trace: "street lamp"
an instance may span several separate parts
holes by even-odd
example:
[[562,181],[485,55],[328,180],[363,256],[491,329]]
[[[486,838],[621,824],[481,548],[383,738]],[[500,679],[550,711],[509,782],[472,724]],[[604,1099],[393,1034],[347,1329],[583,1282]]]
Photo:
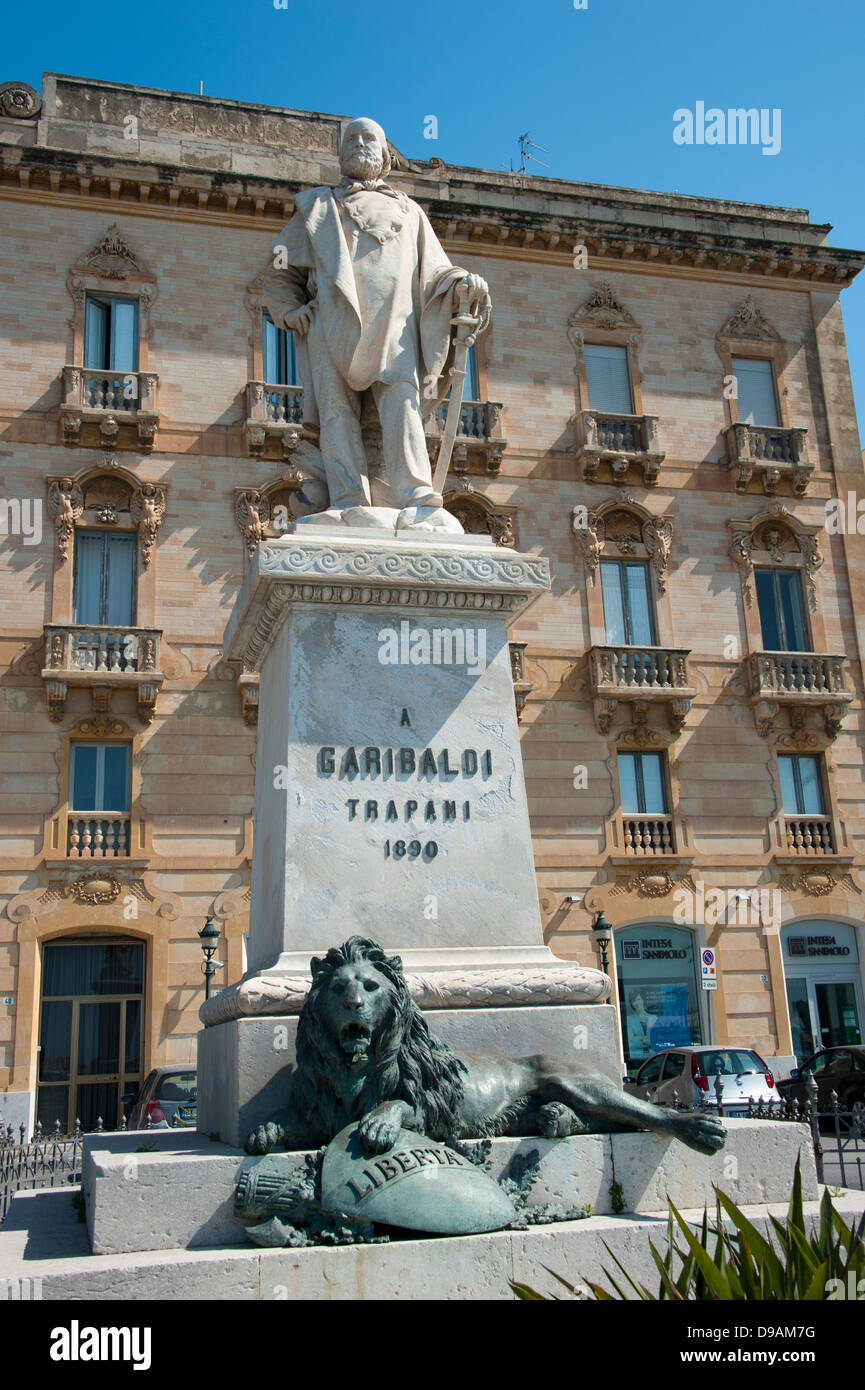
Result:
[[605,974],[609,974],[609,963],[608,950],[612,937],[612,927],[605,917],[603,911],[599,910],[594,920],[592,928],[593,938],[601,953],[602,970]]
[[208,916],[204,926],[198,935],[204,957],[203,970],[205,978],[205,1000],[209,1000],[211,980],[217,969],[221,968],[220,963],[213,961],[219,938],[219,930],[215,927],[212,917]]

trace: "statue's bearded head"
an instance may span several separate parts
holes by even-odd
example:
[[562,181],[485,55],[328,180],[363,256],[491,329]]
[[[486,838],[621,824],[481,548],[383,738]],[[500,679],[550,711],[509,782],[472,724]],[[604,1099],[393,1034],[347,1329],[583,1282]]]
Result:
[[341,171],[344,176],[365,183],[386,177],[391,165],[386,136],[381,126],[369,118],[357,118],[348,125],[343,136],[340,152]]

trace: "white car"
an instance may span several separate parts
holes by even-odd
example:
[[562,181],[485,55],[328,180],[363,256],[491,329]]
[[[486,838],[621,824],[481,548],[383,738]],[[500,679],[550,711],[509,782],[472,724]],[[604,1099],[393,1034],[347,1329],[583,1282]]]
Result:
[[702,1103],[707,1108],[716,1108],[715,1078],[719,1076],[723,1084],[722,1103],[724,1114],[732,1117],[747,1115],[749,1099],[766,1103],[779,1098],[773,1075],[764,1060],[754,1050],[718,1045],[704,1045],[684,1048],[671,1048],[655,1054],[643,1063],[629,1087],[633,1095],[669,1107],[699,1108]]

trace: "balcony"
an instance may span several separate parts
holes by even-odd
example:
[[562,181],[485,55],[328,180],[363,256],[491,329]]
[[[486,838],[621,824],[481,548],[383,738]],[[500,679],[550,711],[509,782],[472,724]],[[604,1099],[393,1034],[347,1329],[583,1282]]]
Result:
[[130,826],[129,812],[73,812],[69,813],[67,835],[67,856],[71,858],[98,859],[129,856]]
[[724,430],[729,468],[734,475],[736,490],[743,494],[755,473],[761,479],[764,492],[773,497],[782,479],[790,479],[793,493],[798,496],[806,495],[814,466],[803,457],[807,429],[758,426],[735,422]]
[[665,456],[657,445],[657,417],[615,414],[584,409],[576,417],[576,457],[585,481],[595,481],[600,464],[609,465],[613,483],[626,483],[631,466],[640,469],[644,486],[656,485],[661,464]]
[[[139,448],[149,450],[153,447],[158,420],[157,392],[158,376],[151,372],[111,372],[67,365],[62,371],[62,397],[59,412],[64,444],[71,446],[87,443],[108,448],[120,444],[122,432],[131,433]],[[93,426],[88,438],[81,438],[84,425]]]
[[803,856],[835,855],[835,845],[831,817],[824,815],[786,815],[784,819],[785,823],[787,848],[790,855]]
[[[460,416],[449,473],[467,473],[470,459],[478,460],[487,474],[498,474],[507,440],[497,435],[502,409],[501,403],[463,400],[460,407]],[[447,418],[449,402],[444,401],[425,422],[428,449],[434,461]]]
[[676,854],[673,821],[672,815],[649,814],[626,815],[622,818],[624,851],[627,856],[640,856],[645,857],[672,856]]
[[148,725],[154,717],[158,692],[164,679],[159,667],[159,646],[162,630],[76,625],[45,625],[46,665],[42,672],[50,719],[55,723],[63,719],[68,688],[89,688],[94,711],[108,713],[114,691],[132,689],[136,696],[139,717]]
[[589,678],[598,732],[607,735],[619,702],[631,705],[636,725],[645,724],[649,709],[654,705],[665,706],[671,731],[677,735],[682,729],[696,691],[690,684],[688,665],[689,649],[671,649],[655,646],[594,646],[588,654]]
[[249,453],[255,456],[261,456],[269,439],[275,440],[281,445],[283,456],[288,457],[296,448],[302,432],[304,390],[298,386],[289,386],[256,381],[246,383],[247,415],[244,427]]
[[790,706],[793,728],[803,728],[808,710],[814,710],[822,715],[826,732],[834,740],[840,729],[853,694],[846,684],[844,656],[817,653],[757,652],[748,657],[748,673],[752,706],[758,731],[765,738],[772,730],[781,705]]

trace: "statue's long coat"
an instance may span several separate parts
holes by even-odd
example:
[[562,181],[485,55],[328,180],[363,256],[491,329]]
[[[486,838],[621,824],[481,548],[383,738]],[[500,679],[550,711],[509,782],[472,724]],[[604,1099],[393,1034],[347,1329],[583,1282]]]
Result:
[[[284,326],[285,317],[313,297],[330,359],[339,374],[352,390],[363,391],[374,382],[412,381],[419,388],[431,378],[438,379],[448,364],[453,285],[466,273],[451,264],[423,210],[411,199],[394,193],[385,182],[369,190],[345,181],[336,190],[324,186],[296,194],[296,210],[273,248],[283,247],[287,268],[269,271],[263,281],[264,300],[277,326]],[[317,423],[318,412],[304,337],[295,335],[307,423]],[[344,209],[352,205],[357,217],[353,218]]]

